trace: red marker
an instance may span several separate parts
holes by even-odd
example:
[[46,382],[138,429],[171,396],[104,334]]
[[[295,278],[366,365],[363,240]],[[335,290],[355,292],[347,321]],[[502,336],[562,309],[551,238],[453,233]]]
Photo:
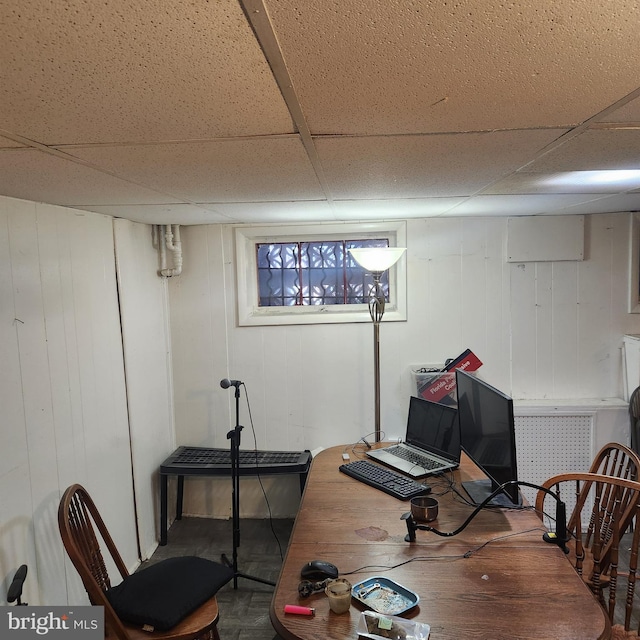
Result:
[[284,606],[284,612],[289,614],[293,614],[309,616],[315,616],[315,609],[307,607],[295,605],[288,604]]

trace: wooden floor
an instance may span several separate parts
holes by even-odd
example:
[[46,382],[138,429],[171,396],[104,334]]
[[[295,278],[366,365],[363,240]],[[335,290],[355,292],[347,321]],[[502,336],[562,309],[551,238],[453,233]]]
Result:
[[[233,581],[222,588],[217,595],[220,613],[218,628],[222,640],[276,640],[280,637],[274,631],[270,621],[269,610],[274,587],[252,580],[238,577],[238,589],[233,589]],[[242,519],[240,526],[240,545],[238,549],[238,569],[241,573],[276,582],[294,521],[288,519],[264,520]],[[231,520],[195,518],[182,518],[169,528],[167,545],[159,547],[152,557],[144,566],[165,558],[186,555],[195,555],[218,561],[224,552],[231,561],[233,533]]]

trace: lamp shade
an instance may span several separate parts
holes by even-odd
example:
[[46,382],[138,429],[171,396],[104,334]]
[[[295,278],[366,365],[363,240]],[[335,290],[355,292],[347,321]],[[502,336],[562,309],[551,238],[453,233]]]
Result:
[[385,271],[395,264],[406,250],[406,248],[392,247],[387,248],[359,248],[349,249],[349,252],[356,262],[367,271],[380,273]]

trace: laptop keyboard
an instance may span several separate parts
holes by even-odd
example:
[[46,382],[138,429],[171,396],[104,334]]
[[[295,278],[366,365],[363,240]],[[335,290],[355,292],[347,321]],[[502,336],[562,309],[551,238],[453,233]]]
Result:
[[426,470],[432,470],[443,466],[442,463],[433,459],[409,450],[403,447],[394,447],[388,450],[394,455],[407,461]]

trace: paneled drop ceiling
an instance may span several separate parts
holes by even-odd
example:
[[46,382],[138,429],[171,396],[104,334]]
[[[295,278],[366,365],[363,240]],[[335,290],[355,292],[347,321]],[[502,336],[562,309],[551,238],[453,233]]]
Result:
[[640,3],[636,0],[193,0],[48,0],[4,0],[0,5],[0,194],[103,213],[142,222],[187,224],[348,221],[437,216],[576,214],[640,210]]

